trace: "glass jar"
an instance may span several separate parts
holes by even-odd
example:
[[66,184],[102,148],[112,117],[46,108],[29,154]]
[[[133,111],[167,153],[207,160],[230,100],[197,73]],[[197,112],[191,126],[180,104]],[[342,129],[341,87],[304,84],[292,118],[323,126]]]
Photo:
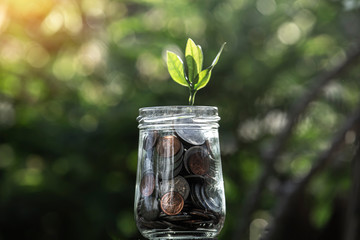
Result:
[[223,226],[225,218],[225,199],[218,132],[218,123],[219,119],[217,107],[201,106],[161,106],[157,107],[140,108],[138,118],[140,134],[139,139],[137,176],[136,183],[134,207],[135,218],[137,226],[143,236],[150,239],[197,239],[212,238],[218,235]]

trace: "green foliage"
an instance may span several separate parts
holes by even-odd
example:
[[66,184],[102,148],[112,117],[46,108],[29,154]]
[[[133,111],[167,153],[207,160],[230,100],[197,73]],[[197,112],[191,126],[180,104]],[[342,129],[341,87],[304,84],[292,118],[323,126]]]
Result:
[[185,51],[185,56],[188,72],[188,78],[190,83],[192,83],[198,74],[201,72],[203,63],[203,55],[202,50],[200,45],[196,45],[193,40],[189,38],[187,42],[186,48]]
[[[202,71],[203,59],[203,55],[202,50],[200,45],[196,45],[194,41],[189,38],[187,42],[185,51],[186,67],[180,57],[171,51],[167,51],[167,65],[169,73],[173,80],[179,84],[183,86],[187,86],[190,91],[189,104],[193,105],[195,100],[195,96],[198,90],[202,89],[206,86],[210,79],[212,70],[217,63],[219,59],[224,47],[226,43],[222,45],[218,53],[210,66]],[[188,69],[186,74],[185,69]]]
[[182,61],[181,58],[174,53],[168,51],[167,54],[167,64],[170,75],[173,79],[173,80],[179,84],[184,86],[188,86],[189,84],[185,76],[184,70],[184,66]]
[[[292,104],[310,87],[317,76],[333,68],[348,56],[346,50],[358,41],[360,34],[358,1],[269,0],[221,0],[174,0],[170,1],[140,0],[73,0],[69,1],[13,0],[0,2],[0,239],[77,239],[142,239],[132,218],[136,174],[138,135],[136,118],[139,107],[177,104],[188,97],[187,91],[178,91],[178,86],[168,81],[169,75],[165,62],[166,50],[179,53],[184,40],[190,37],[197,40],[209,56],[216,56],[215,60],[202,58],[202,50],[190,40],[183,60],[174,57],[174,69],[185,68],[174,77],[186,87],[192,82],[198,104],[218,106],[221,119],[219,130],[226,192],[227,218],[219,239],[232,239],[243,211],[246,195],[253,187],[264,165],[261,157],[288,119]],[[360,69],[355,67],[333,80],[300,118],[300,122],[274,168],[274,177],[266,184],[267,197],[258,208],[270,215],[277,203],[277,194],[283,190],[281,183],[301,177],[312,167],[319,152],[327,148],[332,137],[351,111],[358,106],[360,87]],[[338,210],[335,199],[347,199],[351,184],[349,170],[354,133],[347,133],[346,148],[337,154],[335,167],[324,169],[328,177],[314,180],[303,197],[315,200],[303,202],[301,215],[293,209],[293,219],[284,227],[288,229],[295,218],[304,229],[291,233],[302,239],[311,239],[305,235],[312,225],[318,234],[325,229],[335,229],[331,222],[332,214]],[[217,66],[216,71],[211,70],[219,59],[218,46],[227,41],[226,55]],[[209,75],[216,80],[208,84]],[[206,91],[197,91],[206,86]],[[257,215],[263,221],[268,220]]]

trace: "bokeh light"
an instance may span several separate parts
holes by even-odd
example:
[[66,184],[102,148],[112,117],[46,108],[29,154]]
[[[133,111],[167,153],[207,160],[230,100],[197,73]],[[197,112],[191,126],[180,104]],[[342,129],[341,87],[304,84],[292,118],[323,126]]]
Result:
[[[143,0],[5,0],[0,2],[0,190],[1,200],[0,239],[107,239],[142,239],[136,227],[133,215],[133,203],[137,161],[138,132],[136,118],[140,107],[163,105],[183,105],[188,103],[188,91],[172,82],[166,68],[166,50],[174,51],[182,57],[188,36],[203,47],[205,67],[209,66],[221,43],[228,42],[207,87],[197,93],[196,105],[217,105],[221,118],[220,135],[228,215],[220,239],[234,239],[244,212],[247,195],[253,189],[262,173],[266,153],[291,120],[293,107],[312,87],[314,82],[349,58],[349,51],[359,40],[359,3],[355,0],[329,1],[298,0],[290,2],[283,0],[248,0],[202,1],[180,0],[165,1]],[[272,178],[266,182],[258,205],[247,226],[248,235],[245,239],[258,240],[271,225],[281,194],[286,193],[290,185],[308,174],[320,153],[329,148],[331,140],[352,111],[359,105],[359,70],[354,64],[337,76],[321,90],[298,119],[298,123],[273,166]],[[334,213],[346,212],[352,182],[349,169],[358,138],[357,130],[349,129],[344,136],[344,143],[330,164],[325,167],[308,184],[298,200],[303,208],[301,214],[296,207],[290,213],[300,222],[293,231],[294,221],[287,221],[284,233],[305,240],[311,232],[318,236],[330,229],[337,229],[333,221]],[[343,238],[333,235],[328,240]]]

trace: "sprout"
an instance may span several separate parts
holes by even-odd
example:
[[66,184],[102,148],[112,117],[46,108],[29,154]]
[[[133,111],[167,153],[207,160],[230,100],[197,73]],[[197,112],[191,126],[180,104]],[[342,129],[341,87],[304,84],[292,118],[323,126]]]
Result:
[[212,70],[217,63],[221,54],[226,43],[222,45],[218,53],[212,63],[209,67],[203,70],[202,68],[203,62],[203,55],[202,50],[200,45],[196,45],[194,41],[189,38],[186,45],[185,54],[185,58],[186,66],[180,57],[171,51],[167,51],[167,65],[169,73],[173,80],[179,84],[183,86],[187,86],[190,92],[189,105],[193,105],[197,91],[205,87],[210,79]]

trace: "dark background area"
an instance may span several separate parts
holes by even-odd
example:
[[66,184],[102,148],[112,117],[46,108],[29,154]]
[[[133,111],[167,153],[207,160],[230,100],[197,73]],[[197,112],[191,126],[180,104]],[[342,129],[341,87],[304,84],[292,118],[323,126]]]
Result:
[[186,105],[188,101],[188,90],[171,81],[165,65],[166,50],[183,53],[188,36],[203,47],[205,67],[209,66],[223,42],[227,44],[207,86],[197,93],[195,104],[217,106],[221,117],[219,128],[227,207],[226,223],[218,239],[260,239],[261,234],[266,239],[298,239],[359,240],[359,178],[359,154],[356,147],[359,123],[360,71],[359,65],[360,3],[356,0],[335,0],[329,1],[307,0],[286,1],[282,0],[198,0],[137,0],[133,1],[121,0],[11,0],[0,2],[0,240],[15,239],[142,239],[134,223],[133,207],[137,161],[138,132],[136,118],[140,107],[163,105]]

